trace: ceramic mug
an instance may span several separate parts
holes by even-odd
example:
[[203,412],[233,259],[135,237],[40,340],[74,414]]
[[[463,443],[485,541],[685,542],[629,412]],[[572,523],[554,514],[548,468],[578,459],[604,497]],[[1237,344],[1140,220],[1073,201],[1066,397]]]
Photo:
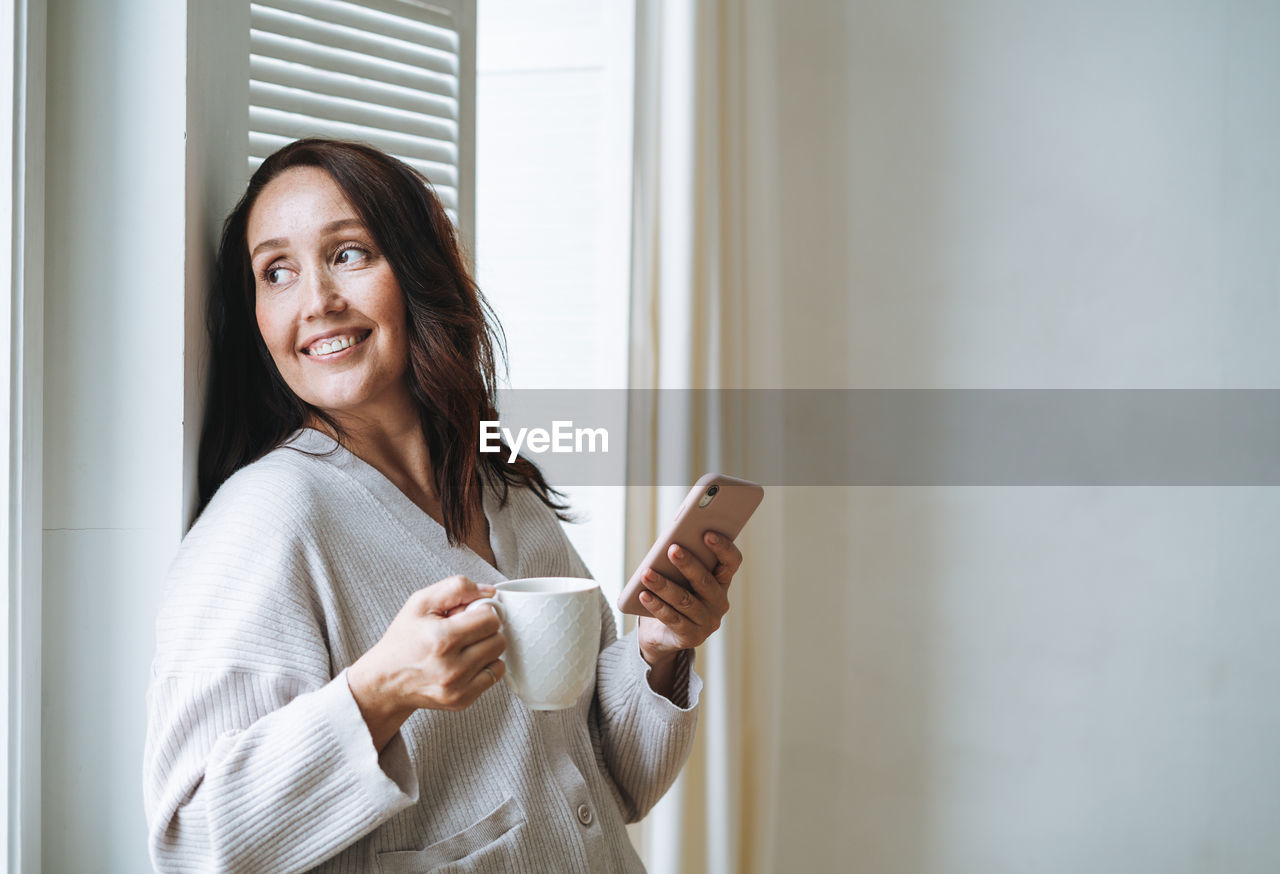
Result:
[[508,646],[502,658],[506,666],[505,679],[517,695],[533,710],[558,710],[572,707],[593,680],[600,639],[601,623],[599,584],[590,578],[540,577],[505,581],[496,585],[496,596],[472,601],[466,609],[488,604],[500,618]]

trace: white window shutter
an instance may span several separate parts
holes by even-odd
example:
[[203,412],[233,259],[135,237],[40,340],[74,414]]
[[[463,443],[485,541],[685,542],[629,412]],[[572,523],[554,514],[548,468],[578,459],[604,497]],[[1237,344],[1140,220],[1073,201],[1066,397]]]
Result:
[[251,3],[249,157],[251,171],[268,155],[289,142],[309,135],[363,141],[394,155],[425,174],[469,246],[474,239],[475,187],[475,0],[267,0]]

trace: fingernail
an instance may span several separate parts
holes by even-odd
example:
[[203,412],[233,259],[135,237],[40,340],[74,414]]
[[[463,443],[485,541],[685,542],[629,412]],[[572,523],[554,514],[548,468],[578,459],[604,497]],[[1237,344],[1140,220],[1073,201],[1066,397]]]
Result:
[[672,551],[673,557],[677,559],[683,559],[685,556],[685,550],[679,546],[675,546]]
[[648,592],[641,592],[639,597],[641,601],[647,603],[653,601],[653,596]]
[[707,534],[706,537],[708,543],[714,545],[718,545],[721,541],[721,537],[717,534],[712,532]]

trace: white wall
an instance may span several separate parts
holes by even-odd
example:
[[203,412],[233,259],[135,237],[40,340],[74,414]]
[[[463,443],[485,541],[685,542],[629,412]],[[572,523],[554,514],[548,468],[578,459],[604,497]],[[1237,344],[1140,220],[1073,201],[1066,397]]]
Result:
[[148,0],[52,0],[48,14],[47,175],[44,396],[44,443],[42,871],[148,871],[141,787],[141,761],[145,730],[144,694],[154,645],[154,618],[160,583],[183,529],[184,147],[186,124],[186,4]]
[[[789,387],[1274,387],[1280,384],[1280,189],[1279,8],[1270,3],[1112,0],[1029,4],[998,1],[846,3],[776,3],[785,380]],[[1277,640],[1280,497],[1270,488],[1054,488],[791,488],[783,491],[787,560],[782,748],[776,869],[876,872],[1267,872],[1280,870],[1279,647]]]

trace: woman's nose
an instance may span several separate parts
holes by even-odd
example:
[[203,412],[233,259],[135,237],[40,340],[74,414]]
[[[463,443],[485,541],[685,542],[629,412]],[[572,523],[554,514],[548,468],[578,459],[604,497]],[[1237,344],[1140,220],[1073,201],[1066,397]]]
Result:
[[346,302],[337,283],[329,272],[322,267],[310,271],[306,283],[307,288],[304,300],[304,315],[307,319],[320,317],[345,309]]

